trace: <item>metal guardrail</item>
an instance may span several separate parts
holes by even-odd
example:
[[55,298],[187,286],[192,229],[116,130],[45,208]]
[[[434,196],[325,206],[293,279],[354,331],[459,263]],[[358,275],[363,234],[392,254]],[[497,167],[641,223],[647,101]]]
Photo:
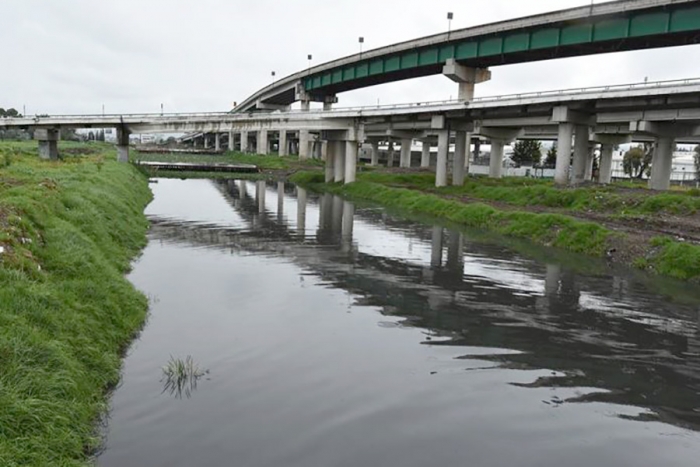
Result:
[[[649,90],[676,87],[700,85],[700,78],[689,78],[686,79],[591,87],[587,88],[573,88],[561,90],[531,92],[474,98],[470,103],[482,103],[541,97],[559,97],[572,96],[595,93],[604,93],[624,91]],[[243,113],[235,114],[228,111],[217,111],[213,112],[175,113],[97,114],[74,114],[24,117],[20,120],[63,119],[75,119],[114,120],[143,118],[152,119],[160,117],[169,118],[226,117],[233,120],[248,118],[252,113]],[[327,114],[340,113],[353,111],[407,109],[448,105],[465,105],[462,100],[447,100],[365,106],[337,107],[328,111],[319,111]],[[284,113],[285,115],[302,113],[301,109]]]

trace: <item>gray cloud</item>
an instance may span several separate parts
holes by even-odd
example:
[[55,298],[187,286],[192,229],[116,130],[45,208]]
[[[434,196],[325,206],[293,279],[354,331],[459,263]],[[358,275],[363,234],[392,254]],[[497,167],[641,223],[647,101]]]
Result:
[[[271,80],[271,70],[280,77],[307,67],[306,55],[312,53],[316,64],[358,52],[358,36],[365,36],[365,50],[446,30],[446,11],[454,11],[453,29],[588,4],[586,0],[432,0],[298,0],[292,1],[266,0],[209,0],[189,1],[157,0],[122,0],[112,3],[83,0],[3,0],[0,6],[3,71],[0,75],[0,106],[27,106],[28,113],[97,113],[104,103],[107,112],[158,111],[162,102],[167,111],[196,111],[225,110]],[[680,48],[594,56],[493,68],[493,80],[477,87],[477,96],[633,82],[700,76],[699,45]],[[454,84],[440,76],[387,84],[340,95],[341,106],[446,99],[457,94]]]

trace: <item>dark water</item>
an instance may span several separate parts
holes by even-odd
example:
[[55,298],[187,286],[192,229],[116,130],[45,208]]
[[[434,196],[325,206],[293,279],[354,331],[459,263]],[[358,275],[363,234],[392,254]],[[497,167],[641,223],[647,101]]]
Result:
[[[100,467],[341,466],[700,466],[700,334],[698,330],[700,294],[687,285],[666,291],[576,257],[562,257],[534,251],[524,254],[481,235],[448,230],[392,217],[375,208],[359,208],[336,197],[307,194],[304,190],[264,183],[161,180],[153,186],[156,198],[147,211],[153,222],[149,245],[130,277],[152,300],[150,321],[126,358],[122,386],[114,393],[104,452],[99,460]],[[188,395],[164,392],[161,369],[171,356],[190,356],[209,372]]]

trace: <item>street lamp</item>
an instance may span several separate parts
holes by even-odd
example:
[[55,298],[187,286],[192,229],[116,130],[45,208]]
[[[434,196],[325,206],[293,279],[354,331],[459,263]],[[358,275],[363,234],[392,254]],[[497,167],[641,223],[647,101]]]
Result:
[[276,73],[275,71],[271,71],[271,75],[273,83],[275,80]]
[[358,40],[358,41],[360,45],[360,58],[361,58],[363,50],[364,38],[365,37],[360,36]]
[[311,62],[313,58],[313,56],[312,54],[308,54],[307,56],[308,64],[308,72],[310,75]]
[[454,16],[453,12],[449,12],[447,13],[448,27],[448,40],[451,32],[451,23],[454,17]]

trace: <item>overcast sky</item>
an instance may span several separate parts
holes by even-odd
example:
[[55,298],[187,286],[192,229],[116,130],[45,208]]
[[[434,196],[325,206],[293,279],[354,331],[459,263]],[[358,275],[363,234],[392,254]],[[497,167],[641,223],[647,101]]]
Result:
[[[158,112],[162,102],[166,112],[230,110],[233,101],[240,101],[270,82],[273,69],[279,78],[307,67],[306,54],[313,54],[313,65],[359,52],[358,36],[365,36],[365,50],[447,30],[446,12],[454,12],[453,29],[589,4],[586,0],[197,0],[120,0],[113,2],[89,0],[0,0],[1,40],[0,107],[26,107],[27,114],[100,113],[103,103],[107,113]],[[477,86],[477,96],[633,82],[700,77],[700,45],[672,49],[629,52],[492,68],[493,81]],[[339,105],[383,104],[456,98],[456,85],[441,75],[384,85],[341,94]]]

